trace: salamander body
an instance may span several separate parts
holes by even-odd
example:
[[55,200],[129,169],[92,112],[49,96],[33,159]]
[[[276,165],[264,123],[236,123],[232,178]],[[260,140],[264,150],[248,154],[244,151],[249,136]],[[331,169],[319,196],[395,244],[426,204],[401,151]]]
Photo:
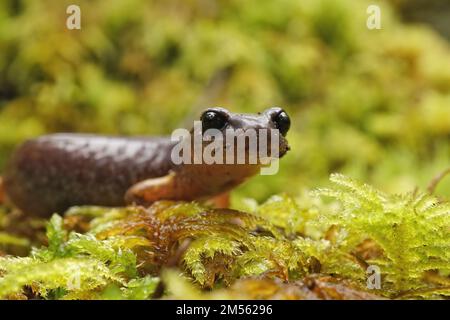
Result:
[[[4,191],[6,198],[21,210],[29,214],[46,217],[54,213],[62,213],[68,208],[75,205],[121,206],[128,203],[149,204],[160,199],[181,200],[192,200],[212,197],[231,189],[256,173],[260,165],[206,164],[174,164],[171,157],[175,142],[168,137],[122,137],[64,133],[43,136],[25,142],[13,153],[3,177]],[[204,127],[222,130],[231,128],[236,129],[262,128],[277,129],[277,118],[286,113],[280,108],[272,108],[259,115],[235,114],[221,108],[210,108],[203,113],[201,119]],[[280,157],[286,152],[288,147],[286,140],[282,136]]]

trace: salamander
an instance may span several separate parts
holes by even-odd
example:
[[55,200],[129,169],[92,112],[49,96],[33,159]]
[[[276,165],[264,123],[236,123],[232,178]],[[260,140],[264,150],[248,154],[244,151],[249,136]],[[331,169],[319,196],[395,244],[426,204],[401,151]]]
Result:
[[[186,201],[208,199],[228,191],[245,181],[249,177],[255,175],[263,164],[258,158],[257,163],[211,163],[174,163],[172,151],[178,142],[170,137],[132,137],[69,133],[57,133],[38,137],[25,142],[16,149],[6,167],[3,177],[3,188],[6,199],[27,214],[47,217],[54,213],[64,213],[69,207],[79,205],[120,206],[131,204],[147,205],[158,200],[182,200]],[[202,135],[213,129],[225,134],[226,130],[240,129],[244,134],[253,128],[258,134],[259,129],[265,129],[269,132],[275,131],[279,132],[278,157],[282,157],[290,149],[285,137],[290,125],[290,118],[282,108],[274,107],[257,114],[233,113],[223,108],[207,108],[201,115]],[[216,151],[225,153],[230,144],[226,140],[223,148]],[[201,146],[206,146],[212,142],[204,140]],[[249,153],[250,148],[246,148],[244,152]],[[261,133],[256,138],[261,139]]]

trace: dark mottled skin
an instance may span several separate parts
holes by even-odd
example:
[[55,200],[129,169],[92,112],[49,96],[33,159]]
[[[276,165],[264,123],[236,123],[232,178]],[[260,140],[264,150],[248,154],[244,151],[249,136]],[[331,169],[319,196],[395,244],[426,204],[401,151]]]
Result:
[[124,194],[131,185],[150,177],[158,177],[166,175],[171,168],[170,153],[173,144],[169,138],[136,138],[110,137],[76,134],[56,134],[41,137],[26,142],[15,152],[5,173],[4,180],[6,192],[15,204],[25,212],[32,212],[37,215],[46,216],[50,212],[62,212],[70,206],[81,204],[92,204],[110,206],[124,205]]
[[[62,213],[71,206],[80,205],[121,206],[127,203],[147,205],[158,200],[201,200],[216,196],[233,188],[258,172],[261,164],[182,164],[175,166],[170,158],[174,144],[169,137],[120,137],[77,134],[53,134],[27,141],[18,148],[11,158],[4,174],[3,186],[6,198],[25,213],[46,217],[54,213]],[[222,132],[227,129],[270,129],[273,133],[279,123],[277,116],[284,111],[280,108],[271,108],[260,114],[236,114],[222,108],[209,108],[204,113],[213,113],[226,122],[221,127]],[[279,145],[280,157],[286,153],[289,147],[285,138],[280,136]]]

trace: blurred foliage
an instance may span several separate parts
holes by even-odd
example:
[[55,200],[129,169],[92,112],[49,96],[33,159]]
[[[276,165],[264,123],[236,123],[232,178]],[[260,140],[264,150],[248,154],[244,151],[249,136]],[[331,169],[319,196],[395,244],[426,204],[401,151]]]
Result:
[[[205,107],[220,105],[236,112],[256,112],[273,105],[283,106],[293,118],[288,138],[292,149],[281,161],[281,171],[275,176],[257,176],[233,193],[233,209],[214,210],[194,203],[159,202],[148,208],[116,208],[78,207],[70,209],[63,219],[55,214],[49,222],[24,217],[14,209],[0,208],[0,296],[8,298],[85,299],[212,298],[272,298],[295,299],[320,298],[437,298],[449,296],[449,211],[450,179],[442,179],[436,190],[436,196],[412,190],[423,189],[431,178],[450,166],[450,48],[448,42],[425,25],[402,23],[399,12],[404,6],[404,0],[377,1],[382,10],[382,30],[367,30],[366,25],[368,0],[297,0],[266,1],[182,0],[154,1],[144,0],[76,1],[82,12],[82,30],[69,30],[65,28],[66,8],[72,1],[4,0],[0,2],[0,173],[14,147],[28,138],[50,132],[70,131],[115,134],[169,134],[174,128],[190,126]],[[366,269],[370,263],[381,267],[383,289],[366,292]],[[341,172],[376,186],[383,192],[340,175],[332,175],[333,186],[314,193],[335,198],[333,202],[312,196],[307,190],[326,184],[331,172]],[[43,223],[47,223],[47,233],[43,235]]]
[[450,26],[448,22],[450,18],[450,3],[445,0],[390,0],[390,2],[396,6],[405,20],[410,21],[429,24],[433,26],[434,28],[448,39],[450,39]]
[[[362,0],[250,1],[194,0],[149,1],[145,0],[78,1],[82,14],[82,30],[67,30],[65,25],[67,1],[4,0],[0,4],[0,169],[14,147],[24,139],[48,132],[73,131],[126,134],[168,134],[177,127],[190,125],[205,107],[219,105],[241,112],[256,112],[273,105],[282,105],[292,116],[292,129],[288,136],[293,149],[282,161],[280,173],[275,176],[258,177],[239,189],[235,198],[250,197],[261,201],[276,192],[314,187],[323,183],[331,172],[339,171],[372,183],[386,191],[403,192],[425,184],[429,178],[449,166],[450,154],[450,50],[447,42],[426,26],[407,25],[400,21],[390,2],[378,1],[382,9],[382,30],[366,29],[366,9],[370,1]],[[437,192],[450,196],[450,181],[444,181]]]
[[[160,201],[148,208],[138,207],[119,208],[83,207],[71,208],[63,220],[58,214],[52,217],[47,226],[48,245],[32,251],[28,257],[0,257],[0,298],[101,299],[194,298],[263,298],[306,299],[317,298],[348,299],[405,298],[442,298],[450,295],[450,251],[448,240],[450,236],[450,204],[428,194],[417,193],[392,196],[341,175],[334,175],[330,178],[337,186],[327,189],[320,189],[296,199],[283,196],[272,198],[250,213],[228,209],[213,209],[193,203]],[[380,289],[367,290],[367,267],[373,265],[380,267]],[[336,197],[337,202],[323,202],[317,195]]]

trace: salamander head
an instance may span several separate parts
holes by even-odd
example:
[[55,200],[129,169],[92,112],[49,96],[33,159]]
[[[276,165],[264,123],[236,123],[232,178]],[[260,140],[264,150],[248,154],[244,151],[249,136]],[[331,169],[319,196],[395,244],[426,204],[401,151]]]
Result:
[[255,114],[251,114],[233,113],[223,108],[217,107],[205,109],[200,118],[204,137],[212,136],[218,140],[222,136],[228,151],[234,144],[235,158],[240,156],[239,152],[244,153],[247,160],[253,155],[258,158],[258,164],[262,158],[269,157],[280,158],[289,150],[289,146],[286,137],[288,131],[290,127],[290,119],[286,112],[281,108],[275,107],[270,108],[261,113]]
[[173,165],[168,175],[154,179],[148,179],[129,189],[126,196],[128,202],[147,203],[162,199],[179,200],[190,200],[205,199],[219,195],[232,189],[259,172],[264,175],[275,174],[278,169],[278,162],[272,160],[283,156],[289,149],[286,136],[290,126],[290,118],[282,108],[274,107],[257,114],[243,114],[233,113],[223,108],[208,108],[202,114],[199,121],[194,122],[194,128],[188,133],[184,128],[172,135],[172,142],[176,142],[171,149],[171,160]]

